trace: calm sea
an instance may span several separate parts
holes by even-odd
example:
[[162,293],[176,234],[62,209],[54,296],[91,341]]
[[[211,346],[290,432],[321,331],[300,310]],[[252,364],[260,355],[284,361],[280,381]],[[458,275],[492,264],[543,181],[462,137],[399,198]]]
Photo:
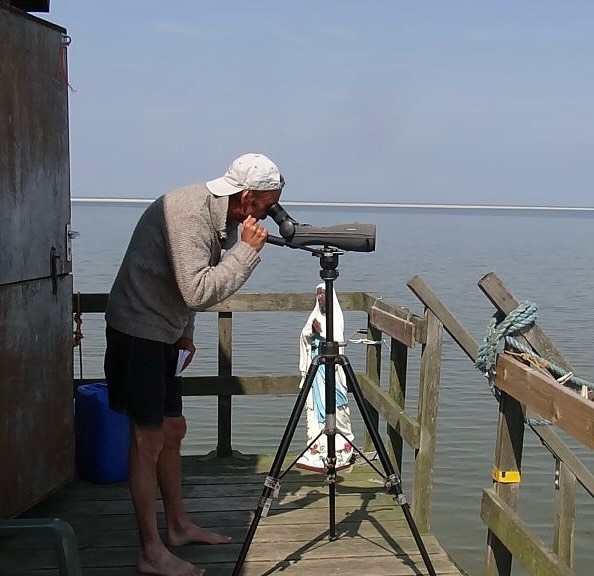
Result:
[[[594,381],[594,273],[592,263],[593,214],[410,210],[297,207],[289,210],[298,221],[319,226],[356,222],[377,224],[377,251],[366,254],[349,252],[340,257],[336,291],[369,291],[421,315],[422,307],[405,283],[415,274],[421,275],[477,341],[481,341],[494,310],[477,286],[478,279],[494,270],[520,300],[529,299],[538,305],[538,322],[585,380]],[[498,407],[484,379],[449,336],[444,336],[433,510],[433,531],[456,561],[471,574],[481,574],[486,532],[479,515],[482,488],[489,487]],[[80,236],[73,241],[75,291],[108,293],[136,221],[145,207],[113,205],[73,205],[72,223]],[[304,313],[235,314],[233,367],[236,374],[297,373],[299,333],[308,315]],[[234,399],[234,448],[248,453],[263,452],[273,453],[277,448],[295,397],[268,396]],[[551,545],[554,513],[554,461],[529,430],[527,434],[519,512],[542,539]],[[303,251],[267,245],[262,252],[262,262],[243,289],[247,292],[312,292],[319,279],[319,260]],[[190,430],[184,447],[185,453],[206,453],[216,446],[216,399],[202,398],[184,402]],[[576,574],[590,574],[594,556],[594,503],[578,485],[576,540]],[[216,374],[216,314],[203,313],[196,320],[197,356],[187,373],[201,375]],[[103,317],[88,315],[84,318],[83,376],[102,378]],[[409,371],[410,410],[414,409],[419,349],[412,350]],[[355,370],[363,370],[364,346],[350,343],[345,350]],[[345,313],[346,337],[365,327],[365,317],[356,313]],[[579,446],[576,450],[592,471],[594,459],[591,451]],[[409,454],[401,473],[407,493],[411,467]],[[353,402],[354,429],[361,440],[363,429]],[[294,439],[295,450],[305,441],[304,425]],[[75,354],[76,374],[79,359]]]

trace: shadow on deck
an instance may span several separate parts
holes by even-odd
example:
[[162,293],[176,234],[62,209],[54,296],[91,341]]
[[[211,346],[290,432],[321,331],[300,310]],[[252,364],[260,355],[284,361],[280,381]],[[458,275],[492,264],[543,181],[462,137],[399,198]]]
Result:
[[[427,574],[426,569],[401,510],[384,491],[382,478],[369,466],[360,464],[341,474],[337,485],[336,516],[337,541],[328,541],[328,494],[324,475],[291,469],[282,480],[281,491],[268,516],[260,521],[243,570],[244,576],[264,576],[277,573],[300,575],[321,574],[396,576]],[[226,576],[231,574],[263,487],[263,483],[271,461],[267,456],[212,460],[184,456],[184,497],[188,509],[199,525],[233,536],[233,543],[228,545],[190,545],[175,549],[179,556],[207,569],[208,576]],[[27,513],[27,517],[58,517],[70,523],[76,532],[84,576],[110,576],[136,574],[137,544],[135,521],[126,483],[99,485],[77,480],[45,500]],[[5,576],[20,575],[46,576],[58,574],[55,553],[50,539],[12,537],[0,539],[0,565]],[[432,535],[424,535],[423,539],[436,571],[440,575],[462,574]],[[163,528],[164,516],[159,513],[159,523]]]

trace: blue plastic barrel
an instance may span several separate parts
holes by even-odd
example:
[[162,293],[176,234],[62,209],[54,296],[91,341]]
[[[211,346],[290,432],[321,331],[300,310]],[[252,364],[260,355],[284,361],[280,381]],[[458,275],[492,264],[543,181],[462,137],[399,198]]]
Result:
[[126,415],[114,411],[109,408],[107,384],[103,381],[79,386],[75,392],[75,428],[76,450],[76,465],[79,477],[97,483],[108,483],[126,480],[128,476],[129,423]]

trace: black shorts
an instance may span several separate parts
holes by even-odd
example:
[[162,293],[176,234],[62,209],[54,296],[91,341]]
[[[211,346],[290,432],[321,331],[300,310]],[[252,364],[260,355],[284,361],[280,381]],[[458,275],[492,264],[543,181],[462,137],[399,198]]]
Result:
[[179,417],[182,413],[181,377],[175,377],[178,351],[174,345],[135,337],[119,332],[108,325],[106,331],[107,345],[104,362],[104,367],[108,388],[110,407],[115,411],[126,413],[135,424],[142,427],[157,428],[161,426],[164,417]]

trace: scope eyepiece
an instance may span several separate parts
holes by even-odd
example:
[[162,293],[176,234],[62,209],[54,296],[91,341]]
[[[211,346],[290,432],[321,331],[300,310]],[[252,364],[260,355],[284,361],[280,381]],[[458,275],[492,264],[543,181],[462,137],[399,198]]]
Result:
[[276,203],[268,209],[268,214],[275,222],[279,227],[279,231],[282,237],[288,240],[292,237],[295,231],[295,225],[297,222],[292,218],[289,215],[280,204]]

